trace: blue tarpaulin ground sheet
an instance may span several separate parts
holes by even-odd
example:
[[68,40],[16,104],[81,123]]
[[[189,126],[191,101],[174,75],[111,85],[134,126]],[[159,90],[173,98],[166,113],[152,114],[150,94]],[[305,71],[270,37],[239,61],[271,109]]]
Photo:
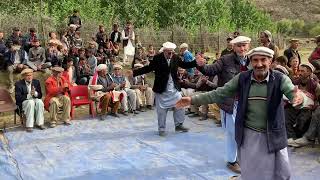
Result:
[[[21,130],[5,132],[8,143],[0,143],[0,180],[18,179],[29,180],[47,180],[54,179],[77,180],[135,179],[139,180],[166,179],[201,179],[224,180],[234,174],[226,168],[225,157],[225,146],[223,130],[215,126],[212,120],[206,121],[199,121],[195,118],[186,118],[185,125],[191,128],[189,133],[175,133],[172,116],[172,112],[168,112],[167,125],[168,136],[160,138],[157,134],[157,127],[156,114],[152,111],[133,116],[117,118],[110,118],[104,121],[94,119],[74,120],[71,126],[61,125],[55,128],[44,130],[34,130],[32,134]],[[318,179],[320,172],[320,164],[317,160],[319,153],[313,149],[305,151],[289,149],[293,175],[294,180]]]

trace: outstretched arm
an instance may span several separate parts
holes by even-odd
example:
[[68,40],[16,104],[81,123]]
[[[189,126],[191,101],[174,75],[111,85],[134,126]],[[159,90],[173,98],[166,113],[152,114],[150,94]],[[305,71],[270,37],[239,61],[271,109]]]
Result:
[[133,71],[133,76],[136,76],[148,73],[154,70],[155,70],[155,66],[156,66],[154,61],[151,61],[150,64],[138,69],[134,70]]
[[182,97],[181,100],[178,101],[176,105],[177,108],[180,108],[191,105],[192,104],[199,105],[203,104],[222,103],[226,97],[233,97],[236,93],[238,89],[239,74],[233,78],[222,87],[220,87],[215,90],[204,93],[199,94],[191,97]]

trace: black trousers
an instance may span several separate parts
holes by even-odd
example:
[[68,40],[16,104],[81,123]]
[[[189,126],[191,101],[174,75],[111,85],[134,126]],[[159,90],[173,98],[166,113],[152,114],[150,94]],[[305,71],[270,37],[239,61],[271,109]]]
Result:
[[317,137],[319,141],[320,139],[320,106],[318,107],[312,112],[312,116],[311,121],[309,127],[307,131],[304,135],[307,139],[311,140],[315,140]]
[[309,127],[312,115],[312,110],[308,109],[297,109],[293,107],[290,105],[288,105],[285,109],[286,124],[287,134],[288,138],[291,138],[296,139],[302,137]]

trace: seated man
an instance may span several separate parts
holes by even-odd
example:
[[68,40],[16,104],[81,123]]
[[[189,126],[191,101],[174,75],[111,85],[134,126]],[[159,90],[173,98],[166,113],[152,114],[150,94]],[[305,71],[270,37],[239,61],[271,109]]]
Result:
[[120,101],[118,101],[114,100],[114,97],[112,92],[117,85],[116,84],[112,82],[111,76],[107,73],[107,65],[106,64],[102,64],[98,65],[96,70],[98,73],[97,85],[101,85],[104,87],[99,91],[104,92],[98,97],[100,98],[101,108],[102,109],[101,112],[100,119],[103,120],[106,118],[107,109],[111,104],[112,106],[111,115],[115,117],[119,117],[118,112],[119,107],[120,105]]
[[44,124],[44,105],[41,99],[42,97],[42,93],[40,84],[39,80],[33,79],[33,70],[31,69],[24,69],[21,73],[21,77],[22,75],[23,79],[15,83],[15,95],[16,103],[19,108],[22,111],[18,113],[23,113],[26,117],[26,131],[31,133],[34,125],[34,121],[36,120],[36,125],[39,129],[43,130],[45,129]]
[[300,138],[293,141],[293,143],[287,145],[297,147],[302,147],[307,145],[312,144],[314,143],[316,138],[318,138],[318,142],[320,139],[320,108],[319,105],[315,111],[313,111],[311,121],[308,129],[304,135]]
[[5,53],[4,58],[7,65],[7,69],[9,74],[9,89],[10,93],[13,93],[14,91],[14,84],[13,73],[16,72],[20,72],[24,69],[27,68],[26,63],[28,58],[27,54],[20,45],[16,44],[10,44],[8,48],[10,49]]
[[292,81],[294,85],[297,85],[299,89],[305,94],[308,100],[308,107],[304,107],[301,109],[296,109],[290,105],[287,106],[285,110],[286,116],[286,125],[288,140],[288,144],[292,144],[294,139],[299,138],[306,132],[309,126],[311,119],[312,112],[314,108],[315,102],[317,98],[320,94],[320,85],[318,84],[318,80],[313,77],[313,73],[314,69],[313,65],[309,63],[305,63],[300,65],[299,69],[300,73],[300,77]]
[[[213,77],[214,76],[210,76],[210,77],[202,75],[199,79],[196,85],[196,91],[194,94],[194,95],[199,94],[205,92],[211,91],[217,88],[217,80],[218,82],[217,76]],[[196,107],[196,109],[195,113],[201,115],[200,121],[207,120],[208,116],[209,105],[202,105],[201,108],[201,112],[199,106]]]
[[180,67],[178,67],[178,82],[181,88],[182,94],[184,96],[192,96],[195,91],[196,87],[196,83],[192,83],[191,80],[192,77],[188,74],[186,70]]
[[37,39],[33,41],[33,46],[29,51],[29,58],[27,61],[27,65],[35,71],[41,71],[49,67],[50,67],[51,63],[50,65],[45,63],[46,62],[46,58],[45,49],[41,47],[40,48],[40,43]]
[[57,116],[60,109],[62,109],[62,120],[64,121],[65,125],[71,125],[70,121],[70,117],[71,103],[69,96],[69,91],[70,85],[69,81],[62,76],[62,71],[63,73],[64,69],[60,67],[53,67],[52,70],[52,76],[49,77],[45,82],[46,92],[46,96],[44,101],[45,103],[45,109],[49,111],[50,115],[50,127],[52,128],[56,127],[57,122],[58,120]]
[[113,71],[114,69],[112,76],[113,82],[117,84],[117,85],[115,88],[115,90],[120,91],[122,92],[124,97],[123,98],[121,102],[121,105],[123,109],[122,114],[127,115],[128,109],[129,111],[128,105],[132,106],[130,107],[134,115],[139,113],[136,110],[136,108],[137,102],[136,97],[137,99],[135,91],[131,89],[128,88],[130,87],[126,87],[127,82],[126,81],[125,76],[122,75],[122,66],[118,64],[115,64],[113,67]]
[[[140,106],[137,108],[141,109],[144,107],[146,107],[151,110],[154,102],[154,97],[152,89],[147,82],[147,78],[146,75],[138,75],[140,76],[132,77],[128,77],[129,83],[130,81],[131,89],[132,89],[136,92],[138,104]],[[138,69],[139,68],[144,67],[144,65],[139,63],[134,65],[134,69]]]

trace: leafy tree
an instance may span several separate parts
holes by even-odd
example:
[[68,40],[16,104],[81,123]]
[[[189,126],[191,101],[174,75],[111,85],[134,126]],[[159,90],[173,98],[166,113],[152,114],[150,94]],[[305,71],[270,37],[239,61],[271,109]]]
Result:
[[284,19],[280,20],[277,24],[277,32],[284,34],[288,34],[292,29],[292,21],[288,19]]

